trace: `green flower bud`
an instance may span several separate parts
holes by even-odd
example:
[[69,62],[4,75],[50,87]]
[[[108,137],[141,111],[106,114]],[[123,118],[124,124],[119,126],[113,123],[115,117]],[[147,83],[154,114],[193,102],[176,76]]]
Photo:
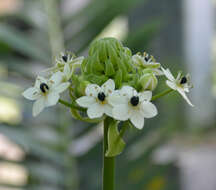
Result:
[[156,77],[153,73],[154,72],[150,72],[146,71],[147,72],[143,74],[139,81],[139,83],[142,87],[143,90],[150,90],[152,91],[157,87],[158,81]]
[[77,87],[77,89],[76,89],[78,94],[82,96],[86,95],[85,94],[85,91],[86,87],[91,83],[87,81],[82,80],[84,81],[81,81]]
[[115,80],[114,78],[115,82],[116,88],[120,88],[122,85],[122,71],[120,70],[118,70],[115,76]]
[[81,67],[82,69],[82,74],[85,79],[92,83],[99,84],[97,85],[103,84],[106,80],[110,78],[114,79],[117,84],[115,85],[118,87],[122,86],[122,82],[123,83],[127,84],[131,79],[132,78],[128,76],[130,75],[136,75],[136,69],[134,65],[133,66],[132,55],[130,49],[123,46],[122,43],[114,38],[103,38],[105,39],[100,39],[93,42],[90,46],[89,52],[89,56],[84,60]]
[[106,60],[105,63],[105,75],[107,76],[111,76],[115,74],[115,70],[113,65],[111,61],[110,60]]
[[149,68],[145,68],[147,69],[142,70],[142,74],[153,73],[154,73],[152,69]]
[[124,51],[124,47],[123,47],[122,43],[114,38],[102,38],[104,39],[94,40],[90,46],[89,52],[89,56],[92,56],[97,52],[99,56],[99,58],[101,62],[105,62],[110,56],[115,57],[113,56],[117,56],[119,51]]
[[90,75],[85,75],[85,80],[89,81],[91,83],[101,85],[106,82],[109,78],[104,75],[88,74]]

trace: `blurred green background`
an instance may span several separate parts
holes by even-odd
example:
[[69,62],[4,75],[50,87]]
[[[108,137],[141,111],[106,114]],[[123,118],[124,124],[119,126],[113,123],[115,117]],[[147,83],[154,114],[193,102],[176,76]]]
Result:
[[[175,73],[179,70],[191,72],[195,88],[191,90],[191,100],[196,105],[194,109],[189,108],[179,95],[174,93],[166,96],[156,102],[160,114],[153,119],[146,120],[144,130],[131,129],[126,135],[127,148],[117,159],[116,190],[211,190],[216,190],[216,175],[215,108],[216,84],[215,65],[216,45],[215,24],[216,2],[208,0],[199,1],[193,0],[166,0],[162,1],[152,0],[37,0],[0,0],[0,190],[101,190],[102,144],[102,129],[100,124],[96,125],[83,123],[72,119],[70,112],[61,105],[46,110],[36,118],[31,117],[32,103],[24,99],[21,95],[24,89],[33,84],[36,76],[41,73],[40,71],[54,64],[54,58],[60,51],[69,50],[80,56],[87,54],[89,44],[96,38],[111,36],[118,38],[135,53],[139,51],[146,51],[153,55],[164,67],[168,67]],[[161,83],[165,83],[162,78]]]

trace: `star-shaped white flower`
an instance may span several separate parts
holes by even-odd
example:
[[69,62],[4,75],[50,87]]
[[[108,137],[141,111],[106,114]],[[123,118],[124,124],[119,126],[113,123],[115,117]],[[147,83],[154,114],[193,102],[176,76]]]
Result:
[[166,84],[172,89],[178,91],[180,94],[186,101],[190,106],[194,106],[191,102],[186,95],[186,91],[188,93],[190,89],[191,87],[192,89],[192,84],[190,82],[190,77],[188,73],[186,76],[181,76],[183,75],[179,72],[176,78],[174,78],[174,77],[170,71],[171,70],[162,68],[162,70],[164,74],[167,78]]
[[62,82],[63,77],[63,73],[59,72],[56,72],[56,73],[52,75],[50,79],[46,79],[40,76],[37,77],[34,87],[31,87],[24,91],[22,95],[26,98],[30,100],[35,100],[34,104],[33,105],[33,116],[37,116],[45,107],[47,107],[55,105],[58,101],[60,97],[60,95],[59,94],[66,90],[69,87],[70,83],[68,82]]
[[101,87],[95,84],[91,84],[86,87],[85,92],[86,96],[81,97],[76,100],[77,104],[81,106],[81,107],[88,108],[87,110],[87,114],[89,118],[98,118],[103,116],[103,114],[105,114],[111,117],[112,117],[112,107],[109,103],[108,101],[110,94],[114,93],[115,85],[114,80],[110,79],[104,83]]
[[60,55],[56,58],[55,62],[56,62],[55,66],[47,69],[46,68],[45,72],[49,72],[54,73],[59,71],[64,72],[65,68],[66,67],[70,69],[70,73],[72,76],[72,74],[77,67],[81,65],[84,59],[84,57],[83,56],[79,57],[75,57],[75,55],[69,52],[65,52],[67,53],[60,53]]
[[152,97],[152,92],[150,91],[146,91],[139,93],[138,94],[136,90],[129,86],[125,86],[120,90],[115,92],[110,96],[109,101],[110,103],[113,107],[113,117],[118,120],[125,121],[129,119],[136,128],[141,129],[143,128],[144,124],[144,118],[151,118],[157,115],[157,108],[150,101]]
[[156,62],[155,58],[154,57],[150,55],[145,52],[144,52],[142,56],[140,53],[139,53],[132,56],[132,59],[135,64],[141,67],[146,68],[150,68],[152,69],[154,74],[158,76],[163,75],[163,73],[160,69],[160,63]]

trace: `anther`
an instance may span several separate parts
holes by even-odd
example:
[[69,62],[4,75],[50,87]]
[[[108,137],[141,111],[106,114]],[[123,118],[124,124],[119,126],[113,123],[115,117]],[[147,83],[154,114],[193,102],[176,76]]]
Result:
[[180,84],[184,84],[187,83],[187,78],[186,77],[182,77],[181,82],[180,80]]
[[132,105],[133,106],[137,106],[139,103],[139,97],[137,96],[133,96],[130,100],[130,102]]
[[147,63],[149,60],[149,59],[150,58],[146,57],[144,58]]
[[67,62],[68,58],[68,56],[67,55],[63,55],[62,58],[64,62]]
[[49,88],[47,84],[45,83],[41,83],[40,86],[40,90],[44,93],[46,93],[47,90],[49,90]]
[[106,96],[105,95],[103,92],[99,92],[101,93],[98,93],[98,99],[103,102],[104,101]]

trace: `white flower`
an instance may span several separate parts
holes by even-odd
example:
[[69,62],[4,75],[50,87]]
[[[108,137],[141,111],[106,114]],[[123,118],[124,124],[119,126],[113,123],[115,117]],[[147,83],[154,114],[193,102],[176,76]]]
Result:
[[110,96],[109,101],[112,106],[113,106],[113,111],[112,111],[114,119],[125,121],[129,119],[136,128],[141,129],[143,128],[144,124],[144,118],[149,118],[153,117],[157,115],[157,108],[150,101],[152,96],[152,92],[150,91],[146,91],[139,93],[138,94],[136,90],[129,86],[125,86],[120,90],[115,92]]
[[160,69],[160,63],[156,62],[155,58],[151,55],[150,55],[145,52],[144,52],[142,56],[139,52],[138,54],[132,56],[132,59],[136,65],[137,65],[144,68],[150,68],[152,69],[154,74],[158,76],[161,75],[163,75],[163,73]]
[[194,106],[190,101],[186,95],[185,91],[186,92],[189,93],[190,88],[192,88],[192,84],[190,82],[190,77],[188,73],[186,76],[181,76],[183,75],[179,72],[176,78],[176,80],[170,71],[171,70],[167,69],[165,70],[163,67],[162,70],[163,71],[165,76],[166,76],[168,80],[167,79],[166,83],[170,88],[179,92],[181,96],[185,99],[190,106]]
[[63,65],[63,67],[65,63],[69,63],[73,61],[75,56],[75,55],[69,52],[64,52],[66,53],[61,52],[60,55],[57,56],[56,60],[56,64]]
[[111,79],[110,79],[104,83],[101,87],[95,84],[91,84],[86,87],[85,92],[86,96],[81,97],[75,101],[82,107],[88,108],[87,110],[87,114],[89,118],[98,118],[103,116],[103,114],[105,114],[111,117],[112,117],[112,107],[109,103],[108,101],[110,94],[112,94],[115,88],[115,84],[113,80]]
[[45,107],[47,107],[55,105],[58,101],[60,97],[60,95],[59,94],[66,90],[69,87],[70,83],[68,82],[62,82],[63,74],[64,73],[59,72],[55,72],[50,79],[46,79],[40,76],[37,77],[34,87],[31,87],[24,91],[22,95],[26,98],[30,100],[36,100],[33,106],[33,116],[37,116]]
[[71,76],[72,74],[77,67],[81,65],[84,59],[84,57],[83,56],[79,57],[75,57],[75,55],[69,52],[65,52],[67,53],[60,53],[60,55],[56,58],[55,62],[56,62],[55,66],[45,70],[45,72],[49,72],[54,73],[59,71],[64,72],[65,68],[66,64],[68,68],[69,65],[70,72]]

